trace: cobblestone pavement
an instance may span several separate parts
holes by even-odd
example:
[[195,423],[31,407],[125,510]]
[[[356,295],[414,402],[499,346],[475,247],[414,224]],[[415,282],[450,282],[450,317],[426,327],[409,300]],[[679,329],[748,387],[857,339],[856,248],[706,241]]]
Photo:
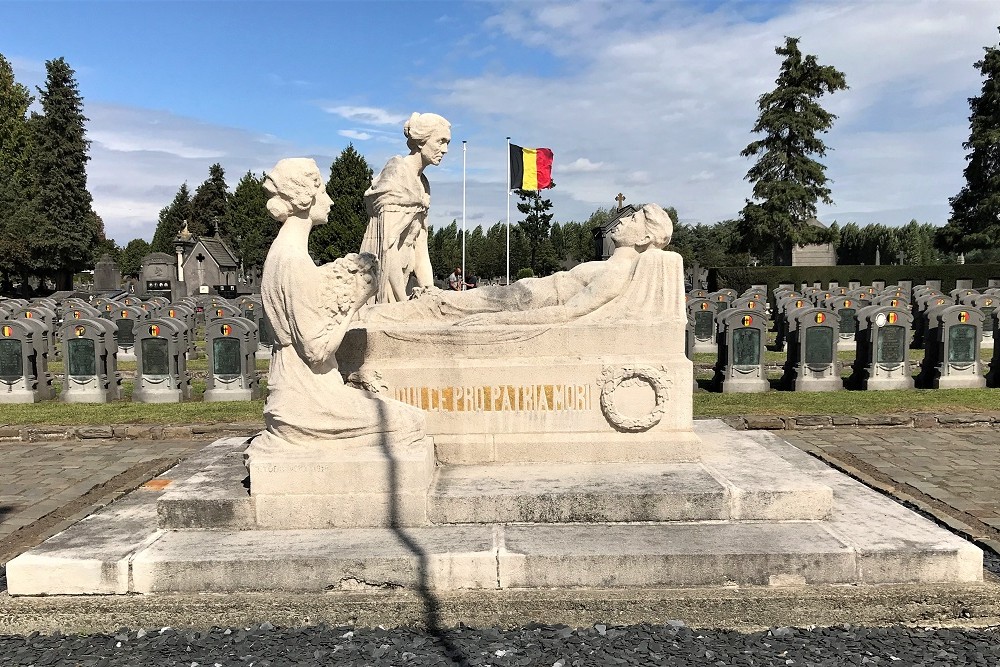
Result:
[[[848,428],[784,431],[775,435],[911,505],[995,551],[1000,552],[1000,429],[993,427],[960,428]],[[138,486],[204,446],[205,440],[145,440],[129,441],[96,439],[35,442],[0,442],[0,566],[13,557]],[[0,591],[3,583],[0,569]]]

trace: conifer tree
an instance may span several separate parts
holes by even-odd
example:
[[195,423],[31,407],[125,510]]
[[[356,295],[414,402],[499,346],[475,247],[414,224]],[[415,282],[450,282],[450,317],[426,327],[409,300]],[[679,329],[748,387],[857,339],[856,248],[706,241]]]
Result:
[[34,224],[30,239],[32,260],[40,273],[54,278],[57,289],[71,289],[73,273],[90,266],[92,249],[99,240],[95,225],[90,223],[92,197],[87,189],[86,167],[89,143],[85,135],[86,118],[83,113],[83,103],[73,71],[63,58],[46,61],[47,78],[44,89],[39,89],[42,114],[33,114],[30,126],[33,133],[33,174],[37,187],[34,203]]
[[754,184],[752,197],[742,211],[739,229],[744,249],[761,254],[772,253],[776,263],[787,263],[792,245],[828,241],[823,230],[809,225],[808,221],[816,215],[817,201],[832,204],[824,165],[812,158],[825,156],[827,147],[819,136],[830,129],[836,116],[822,108],[816,100],[823,95],[848,88],[844,74],[830,66],[819,65],[814,55],[801,55],[797,38],[786,37],[785,45],[775,48],[776,55],[784,56],[775,89],[758,98],[760,114],[752,132],[766,134],[762,139],[751,142],[740,154],[745,157],[759,156],[757,163],[747,172],[746,179]]
[[156,229],[148,251],[174,254],[173,242],[182,228],[185,221],[190,219],[191,195],[186,183],[183,182],[170,205],[161,209]]
[[224,227],[229,195],[223,168],[220,164],[216,163],[209,168],[209,178],[198,186],[191,200],[190,212],[188,229],[193,235],[210,237],[217,236],[228,238],[228,234]]
[[228,207],[224,225],[232,248],[241,262],[245,271],[262,270],[266,255],[279,229],[279,225],[270,215],[266,207],[268,195],[263,187],[264,176],[258,177],[248,171],[240,180],[228,202]]
[[949,221],[937,234],[936,245],[944,251],[962,251],[1000,247],[1000,47],[985,47],[986,56],[975,64],[984,78],[981,95],[970,99],[970,139],[962,145],[967,151],[967,165],[964,171],[966,183],[957,195],[949,199],[952,211]]
[[30,256],[28,242],[30,225],[32,220],[31,203],[33,189],[29,156],[30,138],[28,122],[28,109],[33,100],[27,87],[16,82],[11,64],[0,54],[0,273],[3,277],[3,282],[8,290],[15,278],[23,280],[30,271]]
[[523,233],[527,248],[528,264],[536,276],[546,275],[552,271],[554,254],[551,250],[551,246],[543,243],[548,240],[553,214],[549,212],[552,207],[552,202],[548,199],[543,198],[540,191],[514,190],[521,201],[517,203],[517,208],[526,217],[518,223]]
[[325,263],[359,250],[368,221],[364,200],[364,193],[372,183],[373,171],[365,159],[350,143],[332,163],[326,187],[327,193],[334,202],[329,212],[327,224],[314,228],[310,236],[310,253],[314,260]]

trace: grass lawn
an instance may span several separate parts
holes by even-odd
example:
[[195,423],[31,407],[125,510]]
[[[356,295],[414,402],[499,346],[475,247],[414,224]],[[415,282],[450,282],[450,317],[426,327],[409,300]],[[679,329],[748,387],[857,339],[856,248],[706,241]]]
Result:
[[[942,390],[801,392],[774,391],[758,394],[722,394],[699,390],[694,395],[694,418],[710,418],[734,415],[859,415],[925,412],[946,413],[1000,412],[1000,389],[948,389]],[[228,422],[258,422],[262,420],[264,400],[248,402],[202,402],[205,381],[192,381],[192,401],[173,404],[147,404],[130,402],[132,382],[127,380],[122,384],[126,400],[105,404],[65,404],[50,400],[34,404],[7,404],[0,409],[0,425],[61,425],[158,424],[181,425]],[[703,390],[709,384],[706,377],[698,381]]]

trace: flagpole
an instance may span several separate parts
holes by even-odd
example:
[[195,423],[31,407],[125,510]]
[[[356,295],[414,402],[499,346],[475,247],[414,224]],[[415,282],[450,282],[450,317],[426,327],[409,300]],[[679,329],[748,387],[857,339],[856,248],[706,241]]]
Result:
[[466,278],[466,165],[467,143],[464,139],[462,142],[463,154],[463,170],[462,209],[462,285],[461,289],[465,290]]
[[506,237],[506,280],[505,284],[510,285],[510,205],[511,187],[510,176],[511,172],[510,151],[510,138],[508,135],[507,140],[507,214]]

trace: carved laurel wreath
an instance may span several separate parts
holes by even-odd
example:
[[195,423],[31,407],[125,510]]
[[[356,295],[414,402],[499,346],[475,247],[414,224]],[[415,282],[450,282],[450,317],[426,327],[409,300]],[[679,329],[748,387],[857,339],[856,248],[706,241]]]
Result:
[[379,372],[375,370],[363,370],[359,371],[351,372],[346,379],[346,384],[358,389],[365,390],[375,394],[387,392],[388,388]]
[[[645,365],[627,365],[620,368],[605,366],[598,381],[601,386],[600,398],[602,410],[606,418],[613,426],[622,431],[635,432],[648,430],[660,422],[666,409],[667,392],[672,380],[664,375],[663,369]],[[621,384],[629,379],[638,379],[648,382],[655,391],[655,405],[649,414],[641,417],[628,417],[617,410],[614,401],[614,393]]]

